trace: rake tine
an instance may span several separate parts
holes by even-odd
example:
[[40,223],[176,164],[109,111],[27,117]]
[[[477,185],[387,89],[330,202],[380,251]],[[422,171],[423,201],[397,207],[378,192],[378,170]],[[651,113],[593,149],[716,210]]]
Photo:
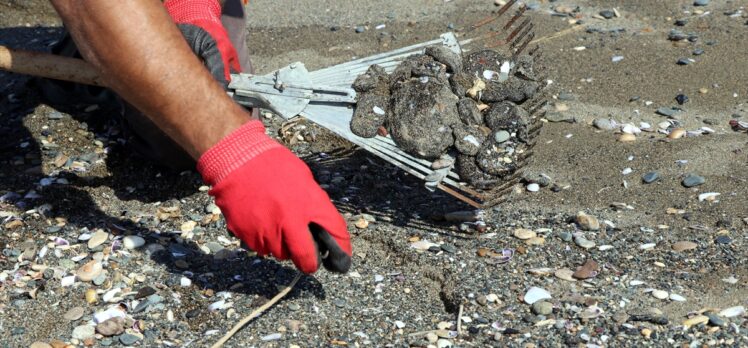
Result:
[[438,183],[437,188],[438,188],[458,199],[478,209],[482,209],[483,205],[468,197],[444,185]]
[[542,51],[539,51],[539,45],[537,45],[529,51],[528,54],[533,56],[537,53],[539,55],[534,58],[539,59],[542,55]]
[[513,60],[517,58],[516,57],[530,44],[530,42],[534,39],[535,35],[533,32],[522,45],[513,55]]
[[532,108],[529,112],[530,115],[535,115],[535,114],[549,103],[547,99],[543,99],[540,103]]
[[530,18],[526,18],[510,35],[505,39],[505,42],[511,42],[517,34],[525,28],[531,22]]
[[518,43],[522,42],[525,36],[529,34],[534,28],[534,24],[531,23],[524,31],[522,31],[520,35],[515,38],[512,42],[511,46],[512,48],[516,47]]
[[522,6],[517,12],[507,23],[503,28],[504,31],[508,30],[516,21],[518,19],[526,12],[527,8],[526,6]]
[[505,4],[498,12],[499,13],[495,16],[489,16],[481,20],[472,26],[470,30],[471,31],[475,30],[496,20],[499,18],[506,12],[515,4],[517,0],[511,0]]

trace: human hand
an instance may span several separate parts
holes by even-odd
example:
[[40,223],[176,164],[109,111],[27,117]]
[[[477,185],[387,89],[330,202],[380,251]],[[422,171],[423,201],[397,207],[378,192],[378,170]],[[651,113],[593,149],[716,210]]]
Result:
[[218,82],[225,88],[229,85],[231,72],[242,72],[236,50],[232,44],[224,27],[221,22],[221,8],[218,0],[167,0],[163,3],[169,14],[178,26],[187,43],[196,55],[201,58],[206,67]]
[[198,169],[207,183],[213,186],[209,193],[214,197],[227,222],[228,229],[260,255],[271,255],[282,260],[291,259],[300,270],[306,273],[314,273],[322,263],[327,270],[343,273],[347,272],[351,264],[351,245],[346,223],[331,202],[328,196],[315,181],[309,168],[290,151],[265,134],[265,129],[260,121],[252,120],[228,136],[202,155],[198,163]]

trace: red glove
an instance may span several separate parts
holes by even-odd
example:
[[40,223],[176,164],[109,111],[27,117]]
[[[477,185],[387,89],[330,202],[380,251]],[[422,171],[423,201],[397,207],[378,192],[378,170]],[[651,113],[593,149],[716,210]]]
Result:
[[163,3],[169,14],[178,26],[186,40],[198,57],[202,58],[206,66],[217,80],[227,86],[230,79],[230,73],[242,71],[236,51],[229,38],[226,30],[221,23],[221,7],[217,0],[167,0]]
[[265,134],[265,129],[260,121],[253,120],[236,130],[202,155],[197,166],[205,181],[213,187],[209,193],[215,197],[215,202],[221,209],[227,222],[228,229],[260,255],[270,254],[279,259],[291,259],[300,270],[306,273],[316,272],[321,262],[329,270],[343,273],[348,271],[351,263],[351,245],[346,223],[331,202],[327,194],[318,186],[306,164],[287,149]]

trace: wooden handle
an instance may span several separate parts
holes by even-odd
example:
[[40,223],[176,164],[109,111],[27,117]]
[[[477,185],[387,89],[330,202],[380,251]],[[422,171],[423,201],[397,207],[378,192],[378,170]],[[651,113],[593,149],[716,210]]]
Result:
[[78,83],[105,87],[105,84],[96,70],[88,63],[80,59],[59,56],[47,53],[19,50],[13,49],[0,45],[0,70],[5,70],[10,72],[35,76]]

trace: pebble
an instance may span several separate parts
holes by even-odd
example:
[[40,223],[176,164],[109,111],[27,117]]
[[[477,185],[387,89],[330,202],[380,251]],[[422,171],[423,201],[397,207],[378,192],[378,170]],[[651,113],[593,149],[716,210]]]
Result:
[[96,332],[106,337],[118,335],[122,334],[124,331],[125,319],[121,317],[114,317],[100,323],[96,325]]
[[429,343],[436,343],[439,339],[438,335],[437,334],[433,332],[428,332],[425,337]]
[[667,291],[655,289],[651,293],[653,297],[663,300],[668,298],[669,297],[669,293]]
[[91,325],[81,325],[74,328],[72,334],[72,338],[80,340],[82,340],[86,339],[95,335],[95,327]]
[[88,247],[89,249],[93,249],[103,244],[109,239],[109,233],[107,233],[101,230],[99,230],[90,237],[92,238],[88,240]]
[[79,268],[76,272],[76,275],[78,279],[84,282],[88,282],[101,275],[103,271],[103,267],[101,263],[97,261],[92,260]]
[[559,238],[564,241],[567,242],[571,242],[574,238],[573,234],[568,232],[560,232],[559,234]]
[[730,237],[725,235],[721,235],[723,236],[719,236],[714,240],[715,244],[730,244],[732,241]]
[[721,316],[727,318],[731,318],[741,316],[745,314],[746,310],[744,306],[734,306],[736,307],[732,307],[724,309],[718,313]]
[[519,238],[517,239],[525,240],[533,238],[537,236],[537,232],[527,229],[519,228],[521,229],[516,229],[513,233],[514,237]]
[[628,133],[623,133],[618,137],[618,141],[621,142],[627,143],[628,142],[633,142],[637,140],[636,135]]
[[537,287],[531,287],[524,296],[524,302],[531,305],[539,301],[553,298],[547,290]]
[[572,274],[573,278],[582,280],[591,278],[597,275],[599,268],[599,266],[597,262],[591,259],[587,259],[587,261]]
[[83,307],[74,307],[69,310],[63,315],[63,318],[69,321],[74,321],[79,319],[84,315],[85,311]]
[[209,203],[211,204],[206,205],[204,209],[205,212],[209,214],[221,215],[221,211],[219,207],[214,203]]
[[667,138],[670,139],[679,139],[686,135],[687,131],[683,128],[675,128],[668,134]]
[[698,315],[684,321],[683,324],[685,329],[687,329],[693,326],[696,326],[701,324],[705,324],[709,322],[709,318],[706,316],[702,315]]
[[694,2],[694,6],[705,6],[709,5],[710,1],[708,0],[695,0]]
[[457,247],[451,244],[445,243],[440,245],[441,250],[445,251],[445,252],[453,254],[457,252]]
[[682,184],[684,187],[689,188],[701,185],[705,183],[705,178],[701,176],[694,174],[690,173],[683,179]]
[[180,285],[183,287],[188,287],[192,285],[192,283],[191,279],[188,278],[183,276],[183,277],[180,278]]
[[553,306],[551,303],[544,301],[538,301],[532,304],[532,312],[538,315],[548,315],[552,313],[553,311]]
[[659,178],[659,174],[656,172],[648,172],[642,176],[642,181],[645,183],[649,184],[654,182],[658,180]]
[[363,26],[358,26],[355,28],[355,32],[358,33],[362,33],[366,31],[366,28]]
[[590,249],[596,246],[596,243],[585,238],[581,236],[579,236],[574,238],[574,242],[580,247],[584,248],[585,249]]
[[695,243],[690,241],[680,241],[678,242],[677,242],[672,245],[672,249],[677,252],[681,252],[690,250],[695,249],[699,246]]
[[604,130],[609,131],[615,129],[617,126],[616,122],[612,120],[608,119],[595,119],[593,122],[593,126],[601,130]]
[[537,192],[541,189],[540,188],[539,184],[535,183],[530,183],[532,184],[528,184],[526,189],[530,192]]
[[436,344],[437,348],[443,348],[452,347],[453,345],[453,344],[450,340],[444,339],[439,339]]
[[139,236],[131,235],[129,236],[125,236],[122,241],[125,248],[130,250],[139,248],[145,244],[145,239]]
[[119,342],[126,346],[131,346],[138,342],[138,341],[142,338],[134,334],[126,333],[119,336]]
[[570,269],[566,268],[561,268],[563,269],[556,270],[554,273],[555,276],[560,279],[572,282],[576,281],[573,276],[574,272]]
[[600,229],[600,225],[598,219],[591,215],[589,215],[583,212],[578,212],[577,217],[576,215],[576,220],[582,230],[589,231],[597,231]]
[[94,304],[94,303],[98,302],[98,296],[95,289],[87,289],[85,293],[85,299],[88,304]]
[[649,250],[655,248],[657,244],[655,243],[646,243],[639,246],[640,251],[641,250]]
[[604,10],[599,12],[599,15],[606,19],[610,19],[614,17],[615,17],[615,12],[611,10]]
[[687,300],[686,298],[680,295],[672,293],[669,294],[669,299],[673,301],[680,302],[686,302]]
[[692,63],[693,61],[689,58],[679,58],[676,63],[679,65],[688,65]]
[[35,342],[34,342],[28,347],[31,348],[53,348],[53,346],[45,342],[37,341]]
[[676,99],[676,102],[680,105],[684,105],[685,103],[689,101],[689,97],[684,94],[678,94],[675,99]]
[[709,318],[709,324],[713,326],[717,326],[722,327],[726,325],[726,321],[724,319],[717,315],[713,313],[708,312],[704,314]]
[[661,107],[656,110],[656,113],[663,116],[670,117],[674,116],[677,112],[675,109],[666,107]]
[[497,303],[499,302],[499,298],[497,294],[495,294],[491,293],[491,294],[486,295],[486,301],[490,303]]
[[498,143],[502,143],[506,141],[511,137],[510,133],[504,130],[500,130],[502,131],[499,131],[494,134],[494,138],[497,144]]

